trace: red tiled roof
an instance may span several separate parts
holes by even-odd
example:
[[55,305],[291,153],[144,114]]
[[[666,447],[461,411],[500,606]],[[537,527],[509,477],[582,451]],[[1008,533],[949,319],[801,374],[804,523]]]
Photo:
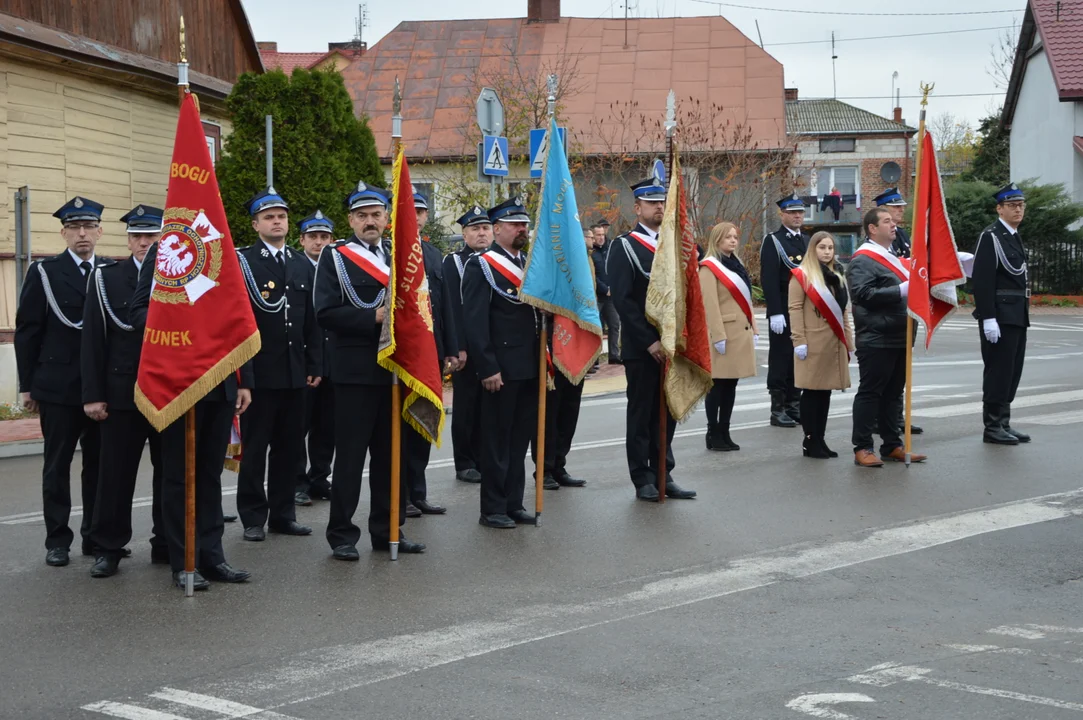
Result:
[[267,50],[260,50],[260,57],[266,70],[281,69],[286,75],[290,75],[294,69],[300,67],[306,70],[329,54],[325,52],[279,52]]
[[[635,99],[637,112],[652,122],[664,119],[666,95],[672,87],[680,103],[691,98],[721,106],[734,122],[746,123],[758,147],[778,148],[786,144],[782,65],[720,16],[629,20],[626,50],[624,20],[563,17],[555,23],[528,23],[525,18],[510,19],[403,22],[341,72],[358,111],[368,115],[381,155],[389,155],[393,88],[396,75],[403,85],[403,136],[410,157],[450,158],[472,155],[475,105],[480,79],[509,70],[511,54],[516,56],[523,73],[536,76],[553,69],[564,57],[577,74],[575,91],[563,97],[560,121],[588,153],[611,152],[612,141],[596,137],[590,121],[611,117],[611,105]],[[658,151],[664,145],[659,130]]]
[[1030,6],[1034,13],[1038,29],[1043,41],[1060,99],[1065,100],[1083,98],[1083,12],[1080,4],[1053,0],[1032,0]]

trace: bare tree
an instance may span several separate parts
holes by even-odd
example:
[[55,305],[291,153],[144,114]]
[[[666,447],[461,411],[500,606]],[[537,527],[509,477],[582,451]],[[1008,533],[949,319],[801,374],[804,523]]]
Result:
[[1012,29],[1004,29],[990,46],[990,62],[986,69],[987,73],[993,80],[997,88],[1002,90],[1007,88],[1009,84],[1018,44],[1019,32],[1013,21]]

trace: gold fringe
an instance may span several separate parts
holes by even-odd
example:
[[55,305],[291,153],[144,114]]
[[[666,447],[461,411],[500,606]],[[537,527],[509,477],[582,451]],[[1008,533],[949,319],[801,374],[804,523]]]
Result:
[[257,354],[261,347],[261,339],[258,329],[254,333],[240,343],[229,353],[164,407],[157,409],[137,384],[135,388],[135,403],[153,427],[160,432],[164,430],[228,377]]
[[[395,374],[399,379],[411,392],[403,402],[403,418],[416,430],[431,443],[440,448],[442,439],[442,427],[444,423],[445,413],[442,398],[438,398],[435,393],[391,358],[381,359],[379,361],[381,366]],[[407,410],[419,399],[424,399],[430,402],[438,411],[439,422],[437,429],[437,435],[434,439],[427,430],[421,427],[412,416],[408,416]]]
[[223,465],[224,469],[237,473],[239,473],[240,466],[240,462],[234,459],[230,458],[226,458]]
[[596,325],[583,321],[569,313],[565,307],[555,305],[533,295],[520,294],[521,301],[534,307],[571,320],[579,327],[601,337],[603,333],[601,325]]
[[699,402],[705,397],[713,383],[712,375],[683,356],[677,355],[673,360],[666,374],[665,383],[666,399],[670,414],[679,422],[684,422],[691,416]]
[[397,345],[394,332],[394,323],[397,289],[397,265],[396,258],[399,244],[395,242],[394,228],[396,220],[402,168],[404,160],[404,150],[402,145],[394,161],[392,184],[393,198],[390,223],[391,233],[391,261],[389,265],[390,274],[388,286],[387,313],[387,324],[389,339],[388,345],[378,349],[377,358],[378,364],[386,369],[392,369],[384,362],[395,352]]
[[582,370],[573,376],[571,372],[561,360],[557,358],[555,354],[553,356],[553,365],[567,377],[573,386],[581,383],[589,372],[594,363],[601,356],[601,342],[599,341],[598,348],[584,366]]

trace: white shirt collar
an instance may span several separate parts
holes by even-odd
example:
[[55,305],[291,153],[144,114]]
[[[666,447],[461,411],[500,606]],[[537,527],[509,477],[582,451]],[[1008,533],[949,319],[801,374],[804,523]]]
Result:
[[318,265],[318,260],[314,260],[310,257],[309,257],[306,252],[305,256],[311,263],[314,267]]
[[[72,258],[78,268],[84,261],[68,247],[67,251],[70,257]],[[95,265],[97,256],[93,255],[85,261],[89,262],[92,269]]]
[[137,272],[140,271],[143,263],[139,261],[133,254],[132,259],[137,269]]
[[1001,218],[998,218],[998,221],[1013,235],[1018,233],[1018,230],[1013,228]]
[[271,257],[277,261],[277,255],[280,253],[284,253],[285,246],[281,249],[277,248],[271,244],[261,238],[261,242],[266,246],[267,250],[271,253]]
[[657,239],[658,235],[658,231],[653,230],[640,223],[639,226],[647,235],[651,239]]

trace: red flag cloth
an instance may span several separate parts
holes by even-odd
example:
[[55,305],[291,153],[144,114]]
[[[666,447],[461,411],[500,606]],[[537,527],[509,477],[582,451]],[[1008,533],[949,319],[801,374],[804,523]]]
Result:
[[[678,219],[682,244],[681,248],[685,279],[684,284],[686,293],[685,304],[685,322],[683,330],[684,339],[680,346],[680,354],[700,370],[700,375],[708,381],[708,391],[712,370],[711,349],[704,302],[698,276],[699,260],[699,250],[696,240],[693,226],[688,213],[687,193],[683,175],[677,173],[673,179],[679,186],[679,210]],[[678,167],[675,159],[673,171],[677,172]]]
[[393,166],[393,193],[391,278],[389,284],[389,313],[382,329],[377,363],[396,374],[409,391],[403,402],[402,418],[431,443],[439,446],[444,417],[441,369],[433,333],[433,322],[428,283],[420,241],[410,175],[404,152],[401,148]]
[[935,331],[958,307],[956,287],[965,282],[965,275],[957,253],[957,248],[947,214],[933,141],[927,131],[922,139],[920,176],[916,181],[911,253],[910,282],[908,296],[908,312],[925,326],[927,350]]
[[170,172],[162,234],[157,249],[152,288],[135,391],[136,405],[155,428],[162,431],[260,350],[260,338],[239,267],[200,118],[196,97],[187,93],[181,105]]

